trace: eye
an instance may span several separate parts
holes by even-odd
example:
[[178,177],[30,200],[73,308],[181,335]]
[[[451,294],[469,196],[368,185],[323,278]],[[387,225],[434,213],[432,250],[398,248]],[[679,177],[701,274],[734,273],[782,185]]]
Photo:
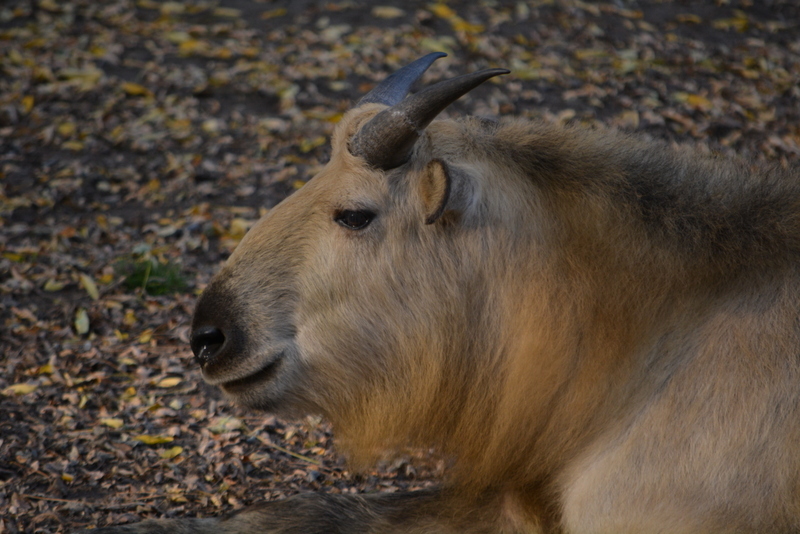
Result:
[[359,230],[365,228],[374,218],[376,214],[370,211],[364,210],[341,210],[335,215],[334,220],[341,225],[351,230]]

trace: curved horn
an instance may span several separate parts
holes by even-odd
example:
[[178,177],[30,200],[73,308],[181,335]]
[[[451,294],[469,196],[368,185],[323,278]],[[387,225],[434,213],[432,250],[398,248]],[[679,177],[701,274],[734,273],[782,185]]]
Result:
[[435,52],[426,55],[403,67],[388,76],[368,93],[359,100],[356,107],[369,103],[377,103],[391,106],[401,102],[412,86],[437,59],[448,56],[442,52]]
[[492,77],[511,72],[506,69],[488,69],[439,82],[422,90],[376,115],[355,134],[350,142],[350,152],[354,155],[362,157],[373,167],[385,170],[394,168],[406,162],[409,158],[414,145],[424,129],[432,122],[435,117],[454,101]]

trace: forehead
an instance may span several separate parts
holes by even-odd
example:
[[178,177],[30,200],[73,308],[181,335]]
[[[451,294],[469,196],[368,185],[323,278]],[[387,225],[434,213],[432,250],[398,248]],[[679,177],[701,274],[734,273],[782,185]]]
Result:
[[382,174],[369,168],[355,158],[337,158],[335,153],[330,162],[323,168],[321,172],[306,184],[296,195],[305,197],[307,202],[330,204],[336,207],[345,207],[337,205],[348,202],[363,203],[375,203],[385,196],[389,191],[386,179]]
[[297,193],[306,193],[298,196],[314,195],[316,201],[323,201],[327,198],[333,199],[343,197],[357,197],[361,195],[368,197],[374,197],[388,192],[386,177],[383,173],[371,168],[360,158],[353,156],[349,150],[349,141],[362,125],[383,108],[383,106],[370,105],[348,112],[337,126],[331,139],[331,158],[327,165]]

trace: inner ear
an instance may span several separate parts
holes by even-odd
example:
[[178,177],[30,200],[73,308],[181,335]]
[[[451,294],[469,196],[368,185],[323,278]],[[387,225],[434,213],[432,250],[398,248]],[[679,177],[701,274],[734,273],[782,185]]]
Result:
[[451,178],[447,165],[441,160],[437,159],[433,159],[425,167],[420,185],[420,190],[426,216],[425,221],[426,224],[432,224],[436,222],[444,212],[451,193]]

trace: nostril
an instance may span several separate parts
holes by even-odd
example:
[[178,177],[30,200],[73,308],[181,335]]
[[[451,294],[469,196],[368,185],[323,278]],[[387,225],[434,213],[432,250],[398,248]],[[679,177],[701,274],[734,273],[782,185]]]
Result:
[[207,364],[221,349],[226,339],[222,331],[216,327],[204,326],[195,330],[192,334],[190,345],[196,359],[201,367]]

